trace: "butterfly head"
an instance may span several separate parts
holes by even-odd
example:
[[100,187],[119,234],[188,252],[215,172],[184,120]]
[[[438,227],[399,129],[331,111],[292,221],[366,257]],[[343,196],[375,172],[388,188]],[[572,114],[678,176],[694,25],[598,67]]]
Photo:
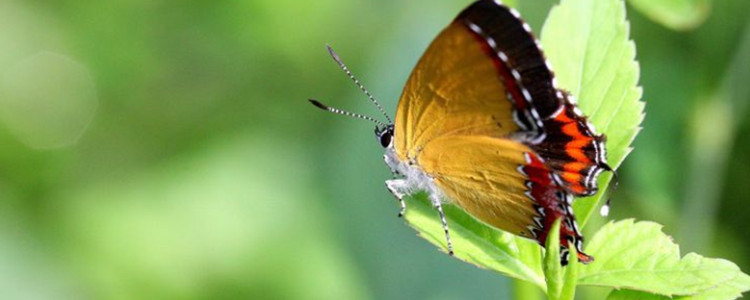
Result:
[[326,46],[329,53],[334,60],[354,83],[368,98],[383,115],[387,121],[386,122],[382,122],[372,117],[339,109],[325,105],[314,99],[308,99],[313,105],[321,109],[338,114],[370,121],[376,124],[375,133],[377,139],[383,148],[387,148],[391,147],[393,142],[394,128],[393,121],[383,109],[376,99],[372,95],[352,73],[337,54],[330,46]]
[[375,133],[376,137],[380,144],[383,148],[387,148],[391,147],[393,142],[394,128],[393,124],[382,126],[375,126]]

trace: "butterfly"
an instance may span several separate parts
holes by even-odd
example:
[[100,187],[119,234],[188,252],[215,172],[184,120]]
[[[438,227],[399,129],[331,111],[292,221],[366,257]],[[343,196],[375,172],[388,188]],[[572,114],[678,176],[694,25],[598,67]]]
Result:
[[[400,217],[406,211],[404,197],[424,190],[441,219],[449,255],[453,253],[449,227],[442,206],[447,203],[458,206],[483,223],[519,236],[535,240],[543,246],[554,222],[561,218],[560,235],[562,264],[566,264],[569,258],[568,242],[576,248],[579,262],[588,263],[594,260],[582,250],[583,239],[572,208],[573,197],[594,195],[598,192],[597,178],[604,171],[614,172],[606,162],[605,136],[597,133],[576,105],[574,97],[558,87],[553,72],[528,24],[521,19],[517,11],[493,0],[479,0],[467,7],[434,39],[417,64],[406,83],[398,104],[394,122],[329,46],[330,55],[384,115],[388,122],[327,106],[316,100],[309,99],[316,107],[332,112],[376,122],[375,136],[385,151],[384,160],[395,176],[385,184],[401,205]],[[602,214],[606,214],[608,204],[602,208]]]

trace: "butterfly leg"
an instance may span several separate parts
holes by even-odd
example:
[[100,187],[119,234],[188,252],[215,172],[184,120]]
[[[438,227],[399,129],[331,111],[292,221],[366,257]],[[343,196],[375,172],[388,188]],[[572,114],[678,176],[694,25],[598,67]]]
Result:
[[442,203],[441,205],[438,201],[435,205],[438,211],[442,224],[444,231],[448,249],[448,254],[452,256],[454,255],[452,244],[446,219],[442,207]]
[[398,217],[402,217],[405,213],[406,207],[405,202],[403,199],[407,192],[407,187],[406,180],[402,179],[393,179],[386,181],[386,186],[388,189],[396,198],[398,200],[401,207],[399,212]]

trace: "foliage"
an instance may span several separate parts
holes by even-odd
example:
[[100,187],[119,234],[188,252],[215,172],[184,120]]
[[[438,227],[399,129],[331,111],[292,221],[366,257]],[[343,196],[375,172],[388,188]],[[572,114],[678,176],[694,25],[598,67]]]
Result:
[[693,29],[702,23],[709,15],[711,4],[711,0],[628,0],[634,7],[656,22],[670,28],[677,30],[682,30]]

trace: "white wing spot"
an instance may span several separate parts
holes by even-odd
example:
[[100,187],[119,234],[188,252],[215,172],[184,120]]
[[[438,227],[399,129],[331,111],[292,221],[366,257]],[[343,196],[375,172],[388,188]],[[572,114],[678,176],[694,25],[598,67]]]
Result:
[[[545,64],[551,73],[553,73],[553,68],[552,63],[551,65],[550,61],[545,58]],[[541,45],[539,45],[540,49],[541,52],[542,50]],[[553,75],[555,74],[551,74]],[[554,80],[554,77],[553,78]]]
[[[531,33],[532,30],[531,30],[530,26],[526,23],[524,22],[522,25],[523,28],[526,32]],[[538,42],[537,45],[538,47]]]
[[528,176],[526,172],[523,169],[524,166],[523,165],[519,165],[517,168],[517,171],[521,174],[525,176]]
[[500,51],[499,50],[497,54],[498,56],[503,62],[507,64],[508,58],[504,52]]
[[[521,81],[521,77],[519,72],[514,69],[513,70],[512,68],[511,73],[513,76],[517,81]],[[526,94],[523,95],[526,96]]]
[[516,10],[514,8],[510,8],[509,10],[510,12],[515,18],[520,19],[521,17],[520,18],[520,13]]
[[473,23],[469,23],[467,22],[470,29],[476,33],[481,35],[482,33],[482,31],[480,27]]
[[[529,92],[525,88],[521,88],[521,90],[524,96],[529,103],[531,103],[532,102],[532,98]],[[520,82],[520,79],[519,80]]]
[[540,119],[540,117],[537,111],[537,110],[532,108],[531,111],[532,116],[536,119]]
[[494,39],[490,37],[489,36],[486,40],[490,47],[496,50],[497,46],[497,45]]

